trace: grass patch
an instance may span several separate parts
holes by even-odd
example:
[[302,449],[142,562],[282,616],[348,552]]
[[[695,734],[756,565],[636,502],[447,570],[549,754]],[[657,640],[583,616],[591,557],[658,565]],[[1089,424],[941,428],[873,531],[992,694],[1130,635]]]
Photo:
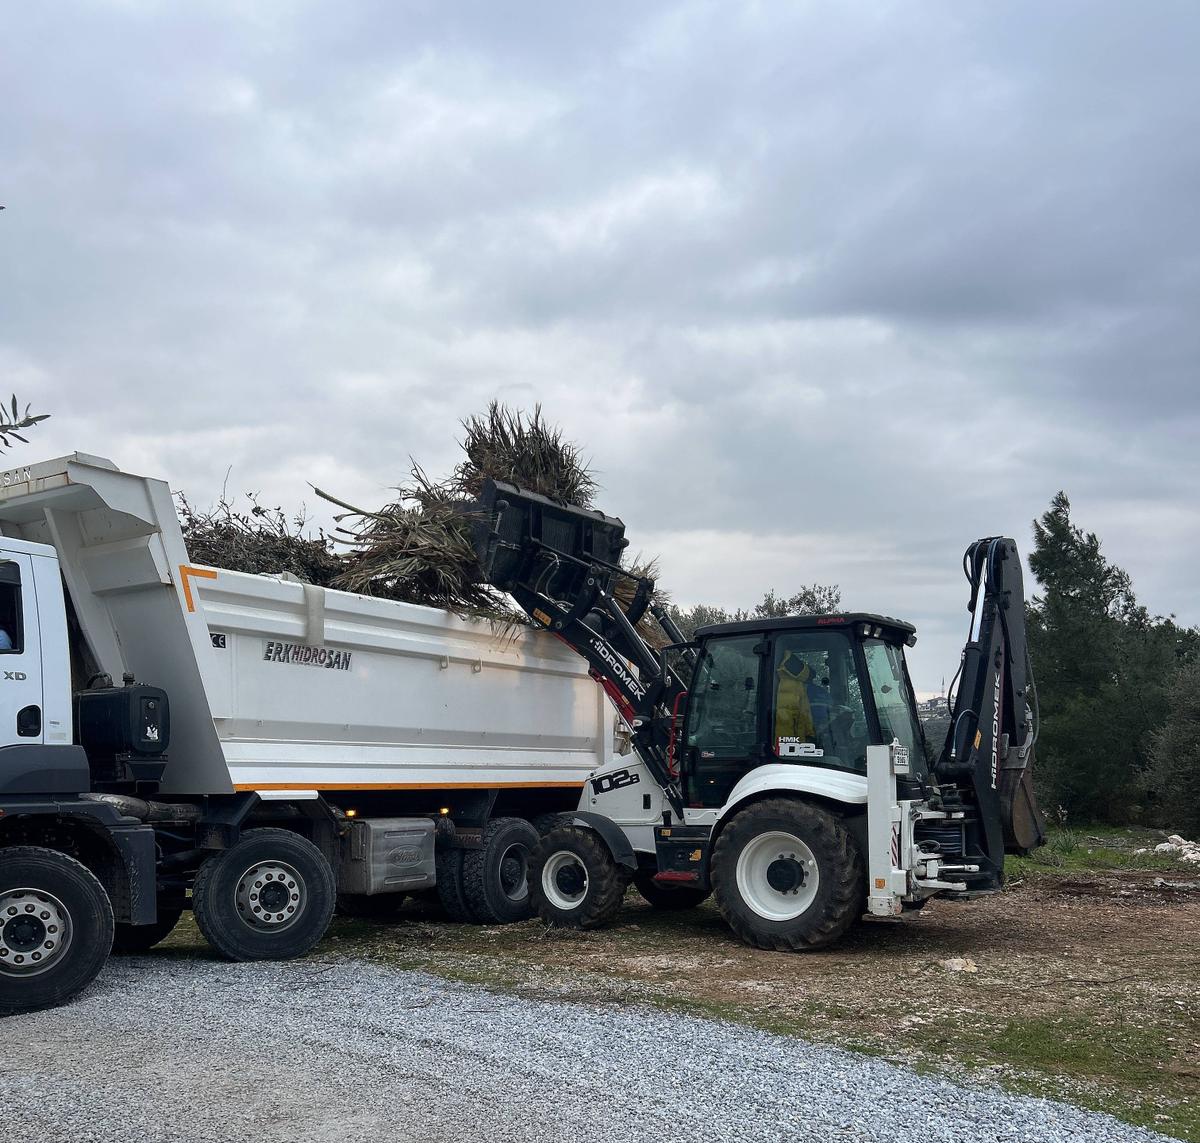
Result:
[[[1146,831],[1100,827],[1092,829],[1051,828],[1048,833],[1047,844],[1026,857],[1010,856],[1005,861],[1006,877],[1010,879],[1030,875],[1128,869],[1142,870],[1181,871],[1181,866],[1172,856],[1153,852],[1153,847],[1165,837]],[[1147,849],[1147,853],[1137,853],[1137,849]]]

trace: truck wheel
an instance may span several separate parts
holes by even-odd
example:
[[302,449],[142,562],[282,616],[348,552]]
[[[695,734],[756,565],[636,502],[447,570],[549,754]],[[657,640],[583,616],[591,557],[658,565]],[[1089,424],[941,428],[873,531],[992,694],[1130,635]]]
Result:
[[148,925],[134,925],[122,922],[115,925],[112,949],[113,954],[137,954],[146,952],[166,938],[176,926],[182,914],[183,906],[159,904],[156,921]]
[[652,872],[640,872],[633,877],[634,884],[642,898],[656,909],[666,911],[678,911],[696,907],[703,903],[711,894],[710,890],[687,885],[656,882]]
[[776,797],[752,805],[737,814],[718,837],[712,856],[712,880],[715,898],[725,920],[745,942],[759,948],[798,951],[818,949],[837,940],[865,909],[865,873],[863,859],[856,843],[838,817],[809,803]]
[[483,832],[483,849],[464,851],[463,864],[463,888],[472,911],[479,920],[486,923],[506,924],[526,920],[534,914],[529,889],[530,854],[542,839],[533,825],[523,818],[501,817],[490,820]]
[[344,893],[338,893],[336,900],[336,914],[356,918],[385,920],[396,917],[408,895],[402,891],[372,895]]
[[211,946],[222,956],[232,961],[293,959],[310,952],[324,934],[332,917],[335,901],[335,879],[328,863],[315,844],[291,831],[278,828],[261,828],[246,831],[235,845],[202,861],[193,886],[192,905],[197,925]]
[[447,849],[436,854],[436,891],[444,912],[451,921],[471,923],[477,921],[465,892],[464,877],[464,851],[460,849]]
[[110,900],[98,879],[81,863],[61,853],[39,847],[23,846],[0,849],[0,1016],[63,1005],[89,985],[105,963],[112,945],[113,915]]
[[530,872],[530,889],[535,909],[545,922],[559,926],[588,929],[599,927],[611,921],[619,910],[630,879],[630,872],[616,861],[600,836],[591,829],[575,826],[560,826],[544,837],[532,854]]

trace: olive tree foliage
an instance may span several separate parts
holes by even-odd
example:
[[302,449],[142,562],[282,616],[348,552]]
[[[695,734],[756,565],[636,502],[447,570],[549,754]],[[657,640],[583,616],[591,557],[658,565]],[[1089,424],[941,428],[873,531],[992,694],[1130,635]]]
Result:
[[669,609],[672,618],[687,639],[693,638],[697,629],[712,624],[759,619],[770,619],[806,615],[835,613],[841,609],[841,592],[837,585],[812,584],[800,588],[795,594],[786,597],[777,595],[773,589],[766,592],[760,602],[751,610],[739,609],[731,611],[717,606],[701,604],[686,608],[672,605]]
[[41,422],[49,418],[50,414],[33,414],[31,404],[26,404],[23,413],[17,397],[13,393],[9,405],[0,400],[0,451],[6,451],[12,448],[14,442],[29,443],[22,432],[33,428]]
[[1196,661],[1200,632],[1178,626],[1172,617],[1153,616],[1137,602],[1129,574],[1105,558],[1099,537],[1073,523],[1068,495],[1061,491],[1052,498],[1049,509],[1033,525],[1035,545],[1029,563],[1040,589],[1028,602],[1028,632],[1041,716],[1036,777],[1043,806],[1082,820],[1119,823],[1170,814],[1153,776],[1152,753],[1155,737],[1167,720],[1169,686],[1180,667]]

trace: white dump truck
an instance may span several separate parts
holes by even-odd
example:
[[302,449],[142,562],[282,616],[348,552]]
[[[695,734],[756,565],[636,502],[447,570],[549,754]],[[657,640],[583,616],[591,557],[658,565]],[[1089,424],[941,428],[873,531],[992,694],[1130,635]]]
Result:
[[620,746],[612,708],[581,657],[549,633],[461,619],[439,610],[330,590],[278,576],[252,575],[191,564],[167,483],[123,472],[107,460],[78,453],[0,474],[0,1014],[63,1003],[95,978],[111,950],[145,950],[169,933],[187,906],[213,948],[230,959],[278,959],[303,955],[322,937],[334,910],[384,913],[413,891],[434,890],[453,917],[497,923],[530,916],[529,853],[561,813],[578,807],[586,776],[607,766]]

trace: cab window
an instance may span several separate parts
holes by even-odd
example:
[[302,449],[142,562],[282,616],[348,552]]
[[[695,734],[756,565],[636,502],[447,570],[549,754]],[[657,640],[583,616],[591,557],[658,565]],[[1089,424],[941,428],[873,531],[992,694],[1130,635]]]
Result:
[[778,634],[775,640],[772,676],[772,751],[780,761],[813,764],[865,773],[869,733],[851,640],[842,632],[813,629]]
[[1,561],[0,566],[0,654],[17,654],[23,651],[23,631],[21,601],[21,587],[19,566],[11,561]]
[[687,743],[698,748],[706,759],[747,758],[757,743],[757,713],[760,660],[754,649],[762,637],[757,634],[743,637],[716,639],[704,648],[697,668],[689,712]]
[[909,750],[911,759],[924,757],[922,740],[913,708],[909,701],[909,687],[901,649],[895,645],[875,639],[865,639],[863,644],[872,691],[879,719],[883,743],[890,743],[894,739]]

